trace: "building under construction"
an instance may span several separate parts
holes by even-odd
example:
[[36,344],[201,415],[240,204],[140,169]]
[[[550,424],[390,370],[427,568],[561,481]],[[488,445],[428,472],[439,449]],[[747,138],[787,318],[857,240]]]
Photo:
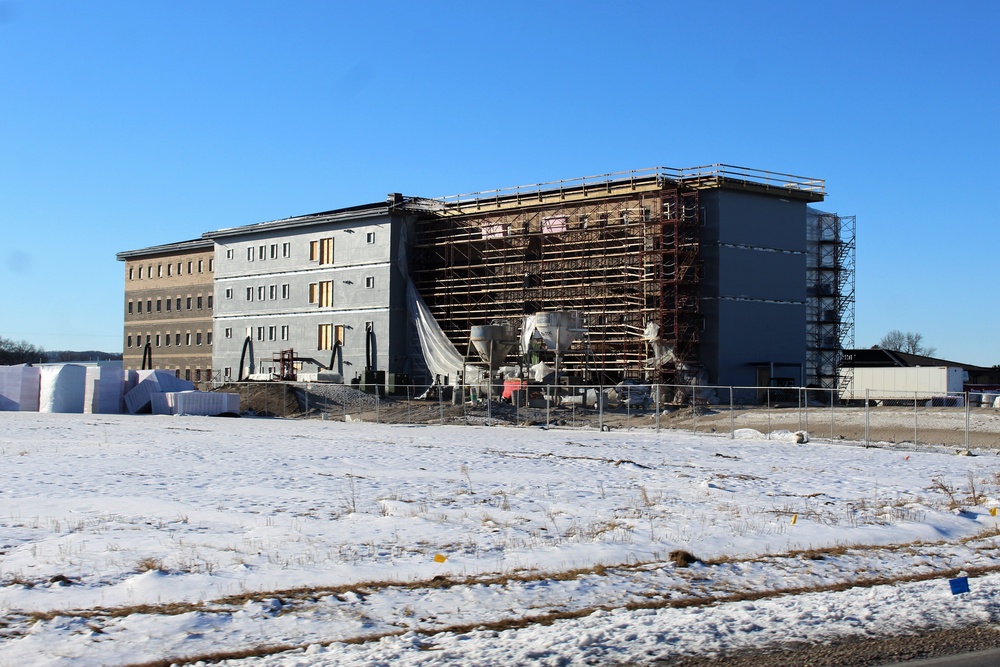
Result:
[[457,350],[466,351],[472,327],[501,321],[518,331],[526,317],[540,312],[571,311],[579,314],[583,334],[563,356],[564,371],[586,382],[617,382],[623,379],[670,384],[706,383],[764,387],[778,378],[822,386],[836,381],[836,354],[853,318],[853,218],[849,228],[836,216],[811,211],[807,205],[824,200],[824,181],[723,165],[688,169],[659,168],[450,197],[428,202],[428,212],[416,221],[410,252],[410,275],[434,319]]

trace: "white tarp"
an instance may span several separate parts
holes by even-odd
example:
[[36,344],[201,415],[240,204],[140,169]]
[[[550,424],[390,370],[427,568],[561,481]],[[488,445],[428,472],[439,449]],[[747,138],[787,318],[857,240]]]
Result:
[[113,366],[91,366],[86,368],[86,378],[84,408],[84,413],[107,414],[120,414],[123,410],[123,401],[125,386],[125,373],[123,369]]
[[188,391],[194,389],[194,385],[189,381],[178,379],[173,372],[164,370],[150,370],[145,371],[138,371],[138,382],[135,387],[125,395],[125,401],[129,413],[134,414],[151,411],[151,396],[155,393]]
[[74,364],[61,365],[40,367],[40,381],[39,412],[56,413],[83,413],[86,381],[86,367]]
[[15,366],[0,366],[0,411],[38,411],[39,407],[40,387],[40,372],[39,368],[23,365]]

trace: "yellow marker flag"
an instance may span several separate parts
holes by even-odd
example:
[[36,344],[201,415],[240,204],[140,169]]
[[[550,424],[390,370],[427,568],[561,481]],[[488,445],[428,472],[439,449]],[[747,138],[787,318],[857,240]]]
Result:
[[998,512],[998,508],[994,507],[989,509],[990,515],[994,517],[996,517]]
[[791,521],[791,525],[795,525],[797,521],[797,514],[793,514]]
[[434,561],[437,563],[444,563],[447,559],[447,557],[439,553],[434,555]]

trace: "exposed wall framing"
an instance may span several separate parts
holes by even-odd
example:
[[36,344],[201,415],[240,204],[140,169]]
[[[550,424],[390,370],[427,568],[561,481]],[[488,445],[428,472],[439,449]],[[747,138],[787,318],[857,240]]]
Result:
[[[698,361],[698,345],[701,326],[699,300],[699,218],[698,189],[660,175],[581,185],[453,202],[444,201],[436,213],[417,222],[412,247],[412,277],[432,313],[457,350],[467,350],[470,327],[499,320],[510,322],[519,331],[523,315],[543,311],[573,310],[581,312],[589,335],[564,356],[563,369],[588,381],[614,382],[627,378],[666,383],[687,382]],[[660,340],[674,351],[671,360],[655,361],[651,343],[644,335],[650,322],[658,325]]]

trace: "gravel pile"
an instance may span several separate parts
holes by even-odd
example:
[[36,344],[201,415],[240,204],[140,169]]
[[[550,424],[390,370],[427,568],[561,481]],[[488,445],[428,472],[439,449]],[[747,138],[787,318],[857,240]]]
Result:
[[377,399],[373,394],[366,393],[349,384],[307,383],[297,383],[292,385],[295,389],[302,410],[307,413],[322,412],[333,412],[338,413],[349,412],[360,412],[375,411]]

